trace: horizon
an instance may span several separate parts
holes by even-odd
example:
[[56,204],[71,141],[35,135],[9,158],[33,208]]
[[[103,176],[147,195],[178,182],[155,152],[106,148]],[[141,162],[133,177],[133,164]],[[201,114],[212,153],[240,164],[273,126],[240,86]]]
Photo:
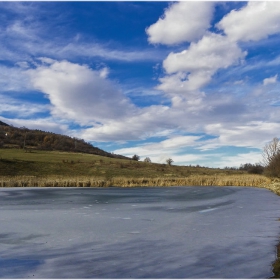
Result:
[[0,78],[0,120],[10,125],[48,131],[82,139],[103,150],[130,157],[137,153],[143,161],[147,156],[155,163],[164,163],[167,158],[172,158],[175,165],[198,165],[208,167],[238,167],[244,163],[260,163],[262,149],[266,143],[279,135],[279,83],[278,70],[280,62],[280,2],[115,2],[0,2],[1,15]]

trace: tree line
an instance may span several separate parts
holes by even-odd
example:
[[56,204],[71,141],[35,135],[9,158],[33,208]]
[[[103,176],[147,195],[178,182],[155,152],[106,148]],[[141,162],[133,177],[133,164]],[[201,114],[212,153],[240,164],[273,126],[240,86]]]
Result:
[[91,144],[86,142],[82,139],[77,138],[45,131],[39,130],[34,130],[28,129],[24,127],[19,128],[10,126],[2,122],[0,124],[0,148],[8,148],[10,147],[23,149],[28,150],[54,150],[72,152],[77,152],[94,154],[108,157],[117,158],[129,159],[127,157],[110,153],[96,147]]
[[276,177],[280,177],[280,142],[279,138],[275,137],[273,139],[264,146],[262,153],[262,159],[260,163],[253,164],[249,163],[244,164],[242,165],[238,168],[232,168],[226,167],[226,169],[231,169],[247,171],[248,173],[259,174],[263,174],[267,176]]

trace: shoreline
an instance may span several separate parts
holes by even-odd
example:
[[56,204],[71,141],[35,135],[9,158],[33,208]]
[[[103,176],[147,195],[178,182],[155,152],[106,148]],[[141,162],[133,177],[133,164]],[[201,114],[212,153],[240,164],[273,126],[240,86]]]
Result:
[[187,177],[166,177],[168,178],[160,177],[149,178],[139,177],[112,177],[112,178],[88,176],[63,176],[59,175],[45,176],[0,176],[0,187],[59,187],[160,187],[183,186],[216,186],[251,187],[264,188],[269,190],[280,196],[280,179],[274,178],[270,178],[260,175],[245,174],[237,175],[220,175],[191,175]]
[[276,247],[276,260],[272,265],[273,269],[272,273],[273,271],[274,276],[270,277],[273,279],[279,279],[280,277],[280,241],[279,243]]

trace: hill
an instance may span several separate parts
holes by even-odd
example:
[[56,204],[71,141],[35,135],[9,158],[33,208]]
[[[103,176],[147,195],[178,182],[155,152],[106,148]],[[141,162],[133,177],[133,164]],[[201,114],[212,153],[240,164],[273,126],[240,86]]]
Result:
[[0,126],[9,126],[9,125],[1,121],[0,122]]
[[105,177],[109,178],[118,176],[154,178],[155,177],[184,177],[196,174],[207,175],[220,173],[227,174],[240,174],[247,173],[239,171],[189,166],[169,166],[166,164],[148,163],[132,160],[127,160],[116,158],[111,158],[93,154],[57,151],[35,150],[31,152],[26,152],[22,149],[16,149],[11,148],[7,149],[0,149],[0,176],[21,176],[25,175],[32,176],[50,176],[54,175],[69,176],[86,176]]
[[96,147],[91,144],[86,142],[82,139],[71,137],[65,135],[57,134],[40,130],[33,130],[23,127],[19,128],[12,126],[0,121],[0,148],[16,148],[23,149],[30,152],[35,150],[48,151],[61,151],[93,154],[112,158],[116,158],[129,159],[127,157],[110,153]]

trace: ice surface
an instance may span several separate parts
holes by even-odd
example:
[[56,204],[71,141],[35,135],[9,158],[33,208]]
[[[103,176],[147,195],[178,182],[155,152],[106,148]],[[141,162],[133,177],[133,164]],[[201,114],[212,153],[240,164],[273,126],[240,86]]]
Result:
[[275,258],[275,247],[279,241],[280,198],[268,190],[253,188],[227,187],[163,187],[157,188],[20,188],[0,189],[0,278],[7,278],[267,278],[273,275],[271,265]]

